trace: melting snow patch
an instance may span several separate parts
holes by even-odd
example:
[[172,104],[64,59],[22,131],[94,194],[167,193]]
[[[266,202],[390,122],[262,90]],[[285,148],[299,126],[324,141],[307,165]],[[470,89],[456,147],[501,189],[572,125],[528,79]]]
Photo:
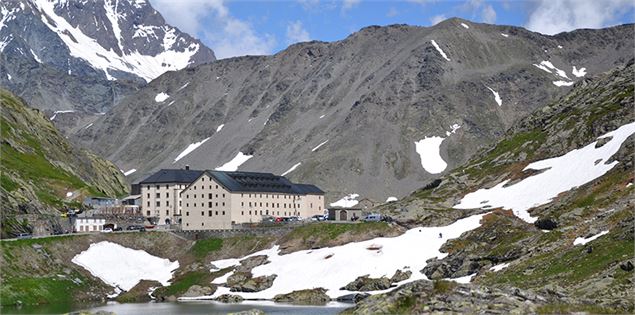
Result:
[[284,176],[295,170],[297,167],[301,165],[301,162],[300,162],[296,164],[292,166],[292,167],[282,174],[280,175],[283,176]]
[[221,131],[224,126],[224,124],[222,124],[218,126],[216,130],[216,132],[217,132]]
[[[399,285],[426,278],[423,273],[417,272],[426,266],[426,261],[433,257],[444,258],[447,254],[440,252],[440,248],[448,239],[457,238],[463,233],[479,227],[483,214],[466,217],[444,227],[420,227],[409,230],[397,237],[387,238],[377,238],[360,242],[354,242],[339,246],[293,252],[280,256],[278,246],[254,253],[248,256],[267,255],[269,263],[255,267],[252,271],[254,277],[276,274],[277,275],[271,287],[259,292],[231,292],[247,299],[271,299],[277,294],[288,293],[292,291],[319,287],[327,289],[326,294],[333,298],[354,292],[339,289],[361,276],[368,275],[373,278],[384,276],[391,277],[398,269],[403,270],[405,265],[414,271],[410,278],[399,283]],[[241,258],[212,261],[212,265],[220,269],[238,265]],[[229,288],[220,286],[212,296],[199,297],[196,299],[207,299],[230,293]],[[384,293],[392,289],[367,292],[371,294]],[[368,250],[368,248],[380,246],[380,250]],[[445,238],[438,238],[439,233],[443,234]]]
[[155,102],[162,102],[169,98],[169,95],[163,92],[159,93],[155,96]]
[[60,111],[55,111],[53,116],[51,117],[50,118],[51,121],[55,119],[57,115],[57,114],[70,113],[76,112],[73,110],[62,110]]
[[442,172],[447,168],[447,163],[443,159],[440,154],[440,149],[441,143],[446,139],[442,137],[435,136],[431,137],[426,137],[419,141],[415,142],[416,152],[420,155],[422,167],[430,174],[437,174]]
[[320,119],[326,116],[324,115],[322,115],[318,118]]
[[465,284],[470,283],[472,279],[476,274],[476,273],[462,277],[456,278],[447,278],[443,280],[446,280],[453,281],[458,283]]
[[167,259],[163,259],[149,254],[141,250],[135,250],[107,241],[91,244],[89,248],[74,257],[72,262],[86,269],[94,276],[100,279],[111,286],[120,288],[127,291],[131,289],[141,280],[154,280],[159,282],[164,286],[168,285],[174,270],[180,266],[178,261],[171,262]]
[[392,197],[388,197],[386,200],[386,203],[393,202],[399,201],[398,200],[398,198],[391,196]]
[[38,63],[42,63],[41,59],[33,52],[34,51],[30,49],[30,51],[34,58]]
[[502,100],[498,92],[497,92],[491,88],[487,86],[485,87],[490,90],[494,95],[496,103],[499,105],[497,106],[502,106]]
[[445,53],[440,47],[434,40],[431,40],[431,42],[436,49],[442,56],[442,57],[448,61],[450,61],[450,60]]
[[222,171],[236,171],[240,165],[241,165],[254,156],[250,155],[246,155],[241,152],[237,152],[239,153],[230,161],[221,166],[216,168],[215,170]]
[[502,263],[504,264],[499,264],[492,267],[489,270],[496,272],[506,268],[509,266],[509,263]]
[[193,143],[191,144],[184,150],[174,159],[173,164],[190,153],[196,149],[208,140],[211,138],[209,137],[199,142]]
[[91,127],[92,125],[93,127],[93,123],[90,123],[83,128],[83,129],[87,129]]
[[502,33],[501,34],[502,36],[507,38],[510,36],[508,34]]
[[557,68],[549,61],[540,61],[542,62],[538,65],[535,64],[533,65],[547,72],[552,73],[551,70],[555,71],[557,75],[563,78],[569,79],[565,71],[562,70]]
[[134,169],[131,169],[123,173],[125,177],[126,176],[127,176],[137,171],[135,170],[137,169],[132,168]]
[[632,181],[630,184],[629,182],[626,186],[627,188],[632,186],[633,185]]
[[73,192],[67,192],[66,195],[67,199],[69,197],[71,197],[73,196]]
[[328,142],[330,140],[327,140],[319,144],[310,151],[314,152],[320,148],[322,146]]
[[570,81],[563,81],[559,80],[561,81],[553,81],[552,83],[557,86],[559,87],[564,86],[570,86],[574,84],[574,82]]
[[596,148],[596,141],[582,148],[573,150],[561,156],[534,162],[528,165],[524,170],[543,170],[543,172],[526,178],[515,184],[505,187],[508,181],[504,181],[489,189],[482,189],[468,194],[453,208],[460,209],[469,209],[482,208],[484,200],[489,206],[512,209],[515,215],[531,224],[537,219],[529,215],[528,210],[534,207],[549,203],[561,193],[590,182],[603,175],[619,163],[619,161],[596,163],[597,160],[607,161],[618,151],[624,141],[635,132],[635,121],[597,138],[599,139],[610,138],[603,146]]
[[469,29],[469,26],[468,25],[464,23],[460,23],[462,27],[466,28],[464,29]]
[[579,237],[574,240],[573,245],[584,245],[600,237],[609,233],[608,229],[607,231],[603,231],[595,235],[588,238],[585,238]]
[[359,194],[352,194],[345,196],[339,200],[330,204],[331,207],[336,207],[349,208],[354,206],[359,203],[356,199],[359,197]]
[[560,45],[556,46],[560,49],[564,48]]
[[586,74],[586,68],[583,67],[583,68],[578,69],[574,66],[573,65],[572,73],[574,76],[579,77],[584,77]]
[[183,89],[189,85],[191,83],[189,82],[186,83],[177,90],[178,91]]

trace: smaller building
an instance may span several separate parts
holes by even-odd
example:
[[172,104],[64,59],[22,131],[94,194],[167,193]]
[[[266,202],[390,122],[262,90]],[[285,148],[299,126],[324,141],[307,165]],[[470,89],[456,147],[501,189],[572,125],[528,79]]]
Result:
[[350,208],[334,207],[328,209],[328,219],[332,221],[341,222],[345,222],[356,221],[362,219],[365,212],[361,207],[354,206]]
[[86,232],[97,232],[102,231],[105,223],[105,219],[96,217],[76,217],[74,225],[74,231],[79,233]]
[[84,199],[84,204],[88,206],[90,206],[96,209],[100,208],[104,208],[113,207],[119,204],[118,200],[114,198],[100,197],[88,197]]

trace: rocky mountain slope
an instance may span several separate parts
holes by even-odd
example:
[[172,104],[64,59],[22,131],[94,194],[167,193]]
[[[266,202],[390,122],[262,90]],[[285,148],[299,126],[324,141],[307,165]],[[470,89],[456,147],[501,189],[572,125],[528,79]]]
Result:
[[83,127],[97,117],[85,117],[107,111],[123,97],[131,93],[166,71],[173,71],[215,60],[214,53],[199,41],[167,24],[146,0],[111,0],[89,1],[10,0],[0,3],[0,85],[39,107],[52,117],[55,111],[63,111],[66,120],[58,124],[64,128]]
[[452,18],[433,27],[394,26],[365,28],[343,40],[331,43],[315,42],[296,44],[273,56],[232,58],[193,68],[165,74],[122,102],[89,128],[79,131],[74,139],[112,160],[123,169],[138,169],[129,179],[137,180],[159,168],[190,166],[194,168],[222,168],[285,173],[294,181],[315,183],[328,192],[327,200],[335,200],[350,192],[382,201],[391,196],[401,197],[464,162],[480,147],[498,138],[519,119],[543,104],[565,93],[573,83],[626,62],[633,50],[633,26],[628,25],[599,30],[580,30],[549,37],[516,27],[479,24]]
[[0,197],[2,208],[2,238],[16,233],[32,231],[38,234],[48,231],[53,232],[60,216],[60,210],[67,206],[76,207],[86,195],[97,196],[119,196],[127,192],[127,186],[122,174],[113,164],[83,149],[79,149],[71,145],[42,113],[38,110],[27,107],[23,101],[7,91],[0,89],[0,101],[2,109],[0,122],[2,138],[0,161],[1,178]]
[[[479,152],[468,163],[401,201],[382,207],[383,211],[402,221],[415,225],[435,225],[471,213],[488,212],[479,228],[464,233],[460,238],[447,242],[441,249],[449,254],[442,259],[431,259],[422,271],[432,280],[471,276],[472,282],[479,285],[466,293],[464,288],[453,289],[451,295],[471,295],[477,300],[488,296],[483,303],[490,303],[498,297],[485,288],[498,288],[514,300],[527,302],[536,312],[555,313],[575,311],[632,313],[635,308],[633,301],[633,220],[634,216],[633,185],[635,168],[633,162],[635,123],[633,113],[635,82],[633,78],[635,67],[632,59],[627,65],[597,77],[582,80],[574,85],[571,92],[537,111],[511,128],[497,144]],[[416,301],[428,291],[425,285],[415,285],[364,301],[354,312],[379,311],[383,308],[400,307],[407,313],[424,311]],[[489,191],[497,192],[473,207],[482,209],[460,210],[472,197]],[[460,312],[464,300],[446,299],[435,306]],[[535,197],[546,197],[524,210],[522,200],[536,200]],[[498,196],[508,198],[501,204],[496,204]],[[528,294],[509,287],[531,290]]]

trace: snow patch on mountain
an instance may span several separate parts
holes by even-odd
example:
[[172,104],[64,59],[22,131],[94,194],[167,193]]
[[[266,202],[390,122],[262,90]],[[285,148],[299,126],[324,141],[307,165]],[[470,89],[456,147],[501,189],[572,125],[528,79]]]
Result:
[[217,133],[221,131],[223,129],[224,125],[225,124],[222,124],[218,126],[216,130]]
[[354,193],[349,195],[345,196],[339,200],[330,204],[331,207],[336,207],[349,208],[354,206],[360,202],[356,199],[360,196],[359,195]]
[[564,86],[571,86],[576,82],[570,81],[564,81],[561,80],[557,81],[553,81],[552,83],[555,85],[559,87]]
[[431,42],[436,49],[441,55],[442,57],[448,61],[450,61],[450,60],[445,53],[441,48],[436,42],[435,40],[431,40]]
[[159,103],[164,101],[170,97],[167,93],[161,92],[162,93],[158,93],[155,97],[155,102]]
[[[398,270],[413,270],[410,278],[396,284],[399,285],[427,278],[421,271],[427,264],[427,260],[436,257],[441,259],[448,255],[440,251],[441,246],[450,239],[457,238],[463,233],[480,227],[484,213],[459,220],[447,226],[435,227],[419,227],[411,229],[396,237],[382,237],[360,242],[354,242],[339,246],[299,251],[280,256],[280,249],[278,245],[252,254],[245,257],[211,261],[213,268],[210,272],[238,265],[245,258],[265,254],[269,263],[255,267],[252,271],[253,277],[277,275],[271,287],[259,292],[230,292],[230,288],[223,286],[220,280],[214,282],[221,285],[212,296],[193,297],[188,299],[207,299],[229,293],[239,295],[246,299],[271,299],[276,295],[298,290],[320,287],[327,290],[326,294],[333,298],[356,292],[339,289],[361,276],[368,275],[373,278],[385,276],[390,277]],[[392,289],[367,292],[371,294],[384,293]],[[351,263],[359,260],[365,263]],[[443,238],[437,237],[441,233]]]
[[574,240],[573,245],[584,245],[600,237],[609,233],[608,229],[588,238],[579,237]]
[[131,289],[142,280],[154,280],[159,282],[165,286],[169,285],[174,271],[180,266],[178,261],[171,262],[167,259],[160,258],[149,254],[142,250],[135,250],[107,241],[91,244],[89,248],[74,257],[71,262],[82,267],[101,280],[110,285],[127,291]]
[[134,169],[131,169],[122,173],[124,174],[122,175],[127,176],[137,171],[137,170],[133,168]]
[[289,169],[280,175],[283,176],[284,176],[295,170],[297,167],[301,165],[301,162],[294,164],[290,169]]
[[469,29],[469,26],[468,25],[464,23],[460,23],[460,25],[466,29]]
[[310,151],[314,152],[320,148],[322,146],[328,142],[330,140],[327,140],[319,144]]
[[422,167],[430,174],[437,174],[442,172],[447,168],[447,163],[443,159],[440,154],[440,147],[445,138],[437,136],[433,136],[431,137],[425,137],[424,139],[415,142],[416,152],[420,155]]
[[56,118],[58,114],[68,113],[72,113],[76,111],[74,110],[61,110],[59,111],[54,111],[54,115],[49,118],[52,121]]
[[196,149],[208,140],[211,138],[209,137],[201,141],[188,145],[188,147],[184,150],[174,159],[173,164],[190,153]]
[[511,264],[508,263],[503,263],[491,267],[489,270],[496,272],[506,268]]
[[398,200],[398,198],[391,196],[392,197],[388,197],[386,200],[386,203],[393,202],[399,201]]
[[576,68],[576,66],[573,66],[572,73],[574,76],[579,77],[584,77],[586,74],[586,68],[583,67],[579,69]]
[[241,153],[243,152],[238,152],[238,153],[233,159],[226,163],[221,166],[218,167],[214,170],[223,171],[237,171],[239,167],[243,164],[248,160],[253,157],[252,155],[248,155]]
[[507,38],[510,36],[508,34],[502,33],[501,32],[501,36],[503,36],[503,37]]
[[580,149],[575,149],[561,156],[534,162],[528,165],[523,171],[530,170],[538,170],[543,172],[526,178],[515,184],[507,186],[508,179],[489,189],[481,189],[466,195],[454,208],[459,209],[470,209],[490,207],[494,208],[501,207],[512,210],[515,215],[529,223],[533,223],[537,219],[529,214],[528,210],[534,207],[546,204],[550,202],[561,193],[583,185],[600,177],[617,165],[618,161],[607,162],[618,151],[624,141],[635,132],[635,122],[624,125],[615,130],[598,137],[598,139],[611,138],[608,142],[596,149],[596,141]]
[[497,92],[491,88],[487,86],[485,87],[490,90],[493,94],[495,98],[495,100],[498,105],[498,106],[502,106],[502,100],[498,92]]

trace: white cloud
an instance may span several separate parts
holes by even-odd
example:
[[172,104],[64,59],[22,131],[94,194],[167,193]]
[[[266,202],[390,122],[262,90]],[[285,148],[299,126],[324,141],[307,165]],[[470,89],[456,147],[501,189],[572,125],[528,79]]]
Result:
[[531,30],[545,34],[555,34],[561,32],[582,28],[601,28],[615,24],[621,14],[628,12],[628,9],[635,7],[635,4],[630,0],[616,0],[608,1],[586,0],[540,0],[533,11],[530,13],[526,27]]
[[362,0],[343,0],[342,6],[342,10],[345,11],[346,11],[358,5],[361,1]]
[[494,9],[491,5],[485,5],[482,10],[481,17],[481,21],[485,23],[492,24],[494,24],[496,20],[497,15],[495,10]]
[[267,34],[257,34],[252,25],[231,15],[224,0],[190,0],[186,1],[164,0],[151,0],[153,5],[169,23],[192,35],[201,35],[204,42],[214,50],[216,57],[220,59],[244,55],[257,55],[270,54],[275,47],[276,43],[275,37]]
[[320,3],[320,1],[318,0],[297,0],[304,9],[308,11],[311,11],[319,7]]
[[447,17],[445,15],[441,14],[442,15],[437,15],[432,17],[430,20],[431,25],[435,25],[447,19]]
[[286,33],[287,43],[290,44],[298,42],[305,42],[310,40],[310,36],[307,30],[305,30],[301,21],[298,20],[294,22],[290,22],[287,26]]
[[394,17],[398,15],[399,14],[398,10],[393,7],[390,7],[386,15],[388,17]]

